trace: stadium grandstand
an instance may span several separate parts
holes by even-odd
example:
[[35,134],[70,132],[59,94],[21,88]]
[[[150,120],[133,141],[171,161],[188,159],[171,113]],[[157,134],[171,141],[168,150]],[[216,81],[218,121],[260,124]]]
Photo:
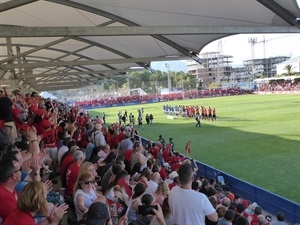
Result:
[[[292,202],[224,173],[216,176],[214,168],[178,154],[171,143],[167,144],[161,136],[158,142],[146,143],[146,139],[137,135],[134,128],[117,123],[110,127],[105,125],[105,117],[92,119],[82,106],[99,106],[131,102],[168,100],[246,94],[252,94],[251,90],[235,88],[194,91],[171,95],[123,95],[119,93],[99,99],[93,96],[85,100],[85,93],[80,91],[76,94],[84,100],[73,105],[43,97],[38,94],[45,91],[76,89],[103,82],[107,79],[135,71],[152,70],[151,62],[158,61],[191,59],[201,64],[198,52],[211,41],[230,35],[246,33],[299,33],[299,9],[296,0],[242,0],[233,2],[229,0],[217,1],[167,1],[76,1],[50,0],[44,1],[26,0],[12,1],[0,1],[0,80],[1,84],[0,95],[0,225],[29,224],[64,224],[115,224],[119,225],[132,224],[198,224],[246,224],[270,224],[270,215],[266,215],[264,210],[276,214],[280,206],[283,211],[276,216],[277,224],[300,223],[300,205]],[[283,90],[294,87],[289,80],[266,87],[277,90],[281,84]],[[243,189],[251,190],[254,194],[241,196]],[[275,204],[266,204],[270,198]],[[227,179],[232,186],[227,185]]]

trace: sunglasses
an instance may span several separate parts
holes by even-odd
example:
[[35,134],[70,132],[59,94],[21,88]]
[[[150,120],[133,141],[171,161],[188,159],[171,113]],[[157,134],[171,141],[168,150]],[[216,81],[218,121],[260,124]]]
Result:
[[91,181],[82,182],[86,185],[91,184],[92,184],[96,181],[93,180]]
[[19,169],[11,173],[10,176],[14,175],[13,174],[18,172],[18,171],[22,172],[22,167],[19,168]]

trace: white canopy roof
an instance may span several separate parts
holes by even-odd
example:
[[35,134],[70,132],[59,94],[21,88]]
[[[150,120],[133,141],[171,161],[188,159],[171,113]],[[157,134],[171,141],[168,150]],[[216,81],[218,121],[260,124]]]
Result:
[[134,67],[142,67],[149,70],[151,61],[164,61],[191,58],[200,63],[200,60],[197,55],[205,45],[217,39],[230,35],[242,33],[298,33],[300,12],[296,0],[185,0],[141,0],[137,1],[127,0],[91,0],[87,1],[51,0],[46,1],[24,0],[0,0],[0,78],[8,69],[14,72],[14,79],[23,80],[25,85],[29,85],[34,89],[40,91],[73,88],[100,82],[106,77],[123,74],[132,71]]

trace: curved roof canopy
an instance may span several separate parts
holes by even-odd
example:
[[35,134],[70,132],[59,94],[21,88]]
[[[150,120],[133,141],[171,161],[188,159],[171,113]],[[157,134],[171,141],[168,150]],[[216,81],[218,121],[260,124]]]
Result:
[[39,91],[74,88],[100,82],[105,78],[123,75],[138,68],[151,70],[150,63],[154,61],[165,61],[191,58],[200,63],[201,62],[197,55],[205,45],[217,39],[230,35],[244,33],[299,33],[299,24],[300,10],[295,0],[185,0],[141,0],[137,1],[127,0],[91,0],[87,1],[51,0],[46,1],[24,0],[0,0],[0,78],[4,78],[8,71],[12,73],[11,79],[22,81],[18,83]]

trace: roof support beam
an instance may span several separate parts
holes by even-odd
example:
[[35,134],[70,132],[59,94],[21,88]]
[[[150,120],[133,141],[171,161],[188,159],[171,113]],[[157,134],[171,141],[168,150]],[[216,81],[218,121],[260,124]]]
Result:
[[8,1],[0,4],[0,12],[2,12],[16,8],[36,1],[38,0],[18,0],[16,1]]
[[[144,70],[146,69],[142,68],[140,69],[126,69],[112,70],[108,70],[90,71],[86,71],[72,72],[54,73],[45,73],[22,76],[17,77],[20,78],[26,78],[45,77],[60,77],[54,79],[60,79],[73,75],[91,75],[99,73],[104,74],[114,74],[119,73],[134,72]],[[81,77],[81,78],[85,79],[82,77]]]
[[261,33],[300,33],[300,31],[297,27],[287,26],[143,26],[145,27],[138,26],[134,26],[126,27],[122,26],[100,27],[94,26],[96,27],[26,27],[4,26],[0,26],[1,32],[0,37],[57,37],[65,36],[63,37],[86,36],[122,36],[145,35],[183,35],[192,34],[196,35],[203,34],[238,34]]
[[77,89],[83,87],[79,85],[65,85],[63,86],[45,86],[39,87],[36,89],[43,91],[60,90],[73,89]]
[[296,19],[297,19],[296,17],[287,10],[280,5],[276,2],[273,0],[256,0],[260,3],[272,11],[284,20],[291,25],[299,26],[300,25]]
[[[49,0],[49,1],[57,3],[75,8],[79,9],[99,15],[104,17],[109,18],[114,21],[117,21],[123,24],[131,27],[134,26],[140,26],[140,25],[134,22],[124,18],[108,12],[104,11],[100,9],[96,9],[92,7],[72,1],[66,0]],[[201,63],[201,59],[193,52],[191,52],[187,49],[163,36],[159,35],[152,35],[152,37],[157,39],[170,46],[171,46],[183,54],[191,58],[196,61],[196,62]],[[153,70],[150,67],[149,70]]]
[[[68,66],[88,65],[107,64],[117,64],[130,63],[143,62],[146,64],[148,64],[153,61],[169,61],[182,60],[186,60],[189,58],[187,57],[150,57],[148,58],[128,58],[100,60],[88,60],[72,61],[50,62],[30,63],[25,63],[21,65],[24,69],[25,68],[32,68],[47,67]],[[9,69],[18,68],[20,65],[16,64],[11,64],[13,65],[7,64],[2,64],[0,67],[4,69]]]
[[31,85],[33,88],[38,89],[47,90],[51,89],[51,88],[55,90],[66,89],[66,87],[69,87],[75,89],[81,87],[85,85],[94,84],[98,84],[104,81],[100,79],[96,81],[78,81],[74,82],[54,83],[46,84],[48,83],[43,84],[39,84]]
[[[23,56],[36,52],[40,50],[62,42],[67,40],[71,38],[61,38],[57,40],[56,40],[41,46],[35,48],[21,53],[14,56],[9,57],[6,59],[0,61],[0,64],[10,61]],[[1,29],[2,29],[1,25],[0,28]],[[1,32],[2,34],[2,31]]]
[[[97,82],[104,79],[103,77],[93,78],[88,78],[80,77],[82,78],[77,78],[67,79],[57,78],[49,80],[36,80],[28,82],[25,83],[32,85],[34,84],[39,85],[51,84],[70,83],[75,83],[73,82],[82,83],[87,82],[91,83],[93,82]],[[126,77],[125,75],[122,77]]]

